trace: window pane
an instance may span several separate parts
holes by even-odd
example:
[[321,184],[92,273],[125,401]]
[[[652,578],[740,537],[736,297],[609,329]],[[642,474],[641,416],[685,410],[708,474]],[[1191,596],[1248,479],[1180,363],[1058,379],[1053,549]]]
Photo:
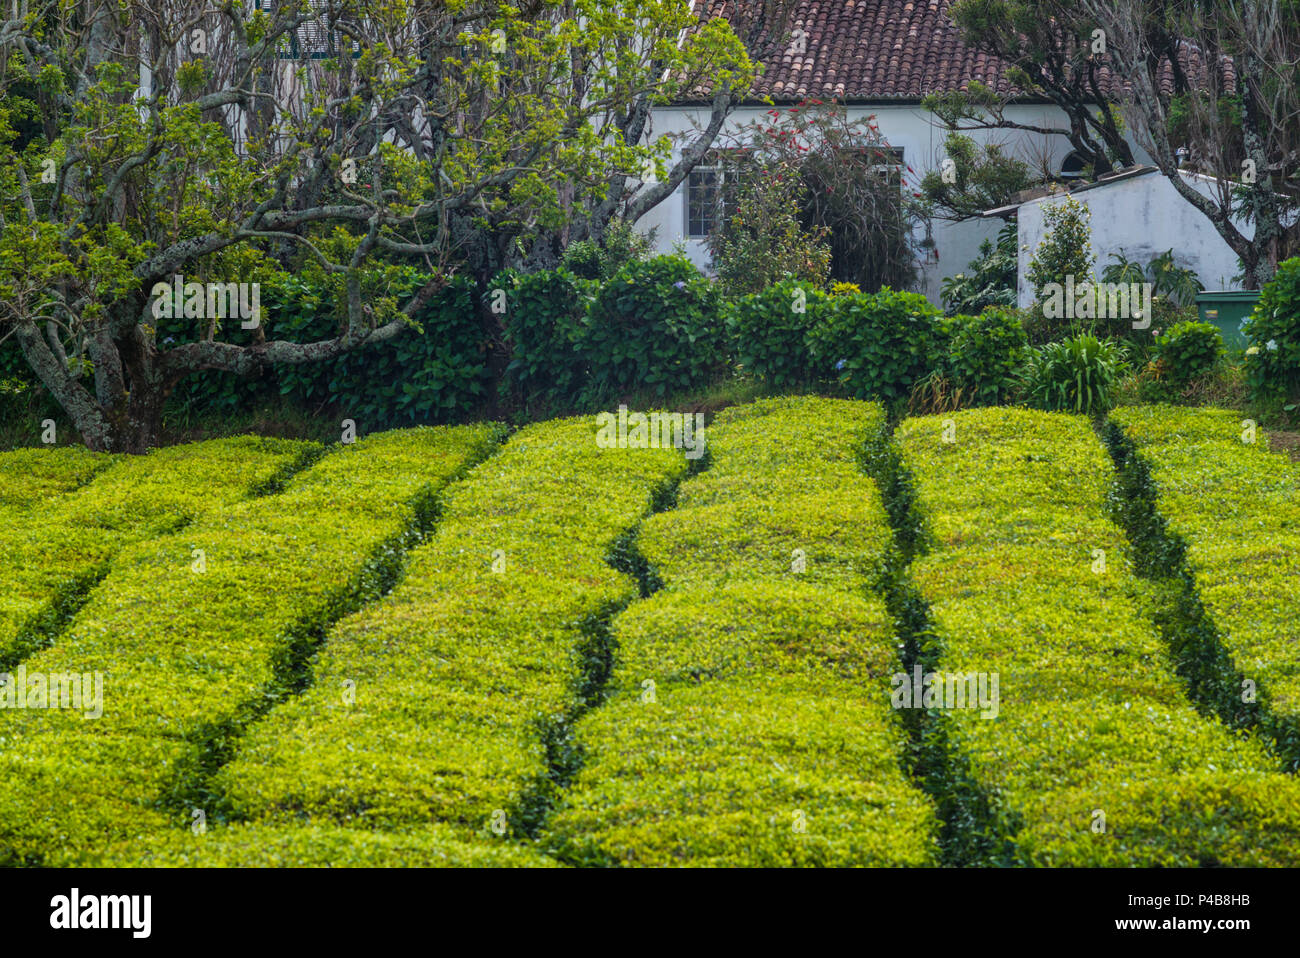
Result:
[[719,181],[718,170],[697,168],[687,176],[687,235],[694,238],[706,236],[716,228]]

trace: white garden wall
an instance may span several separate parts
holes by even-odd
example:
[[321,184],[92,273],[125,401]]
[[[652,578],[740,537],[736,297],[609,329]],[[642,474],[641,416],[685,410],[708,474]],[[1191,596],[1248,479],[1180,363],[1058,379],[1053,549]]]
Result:
[[[1128,258],[1144,265],[1151,258],[1172,248],[1177,265],[1193,269],[1207,289],[1240,289],[1231,279],[1239,272],[1238,258],[1206,218],[1176,192],[1175,188],[1158,170],[1109,183],[1104,182],[1071,195],[1091,211],[1092,246],[1098,275],[1121,249]],[[1018,212],[1019,260],[1018,304],[1025,308],[1032,303],[1035,291],[1026,282],[1029,261],[1045,234],[1044,210],[1063,202],[1064,195],[1039,198],[1021,205]],[[1204,177],[1187,173],[1184,179],[1208,197],[1211,183]],[[1237,224],[1246,235],[1253,235],[1253,225]]]

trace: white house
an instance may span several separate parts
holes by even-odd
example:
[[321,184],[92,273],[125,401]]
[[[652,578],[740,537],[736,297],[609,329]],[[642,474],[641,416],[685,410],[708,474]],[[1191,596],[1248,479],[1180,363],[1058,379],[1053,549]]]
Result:
[[[1013,97],[1005,118],[1035,126],[1068,127],[1064,112],[1052,104],[1013,96],[1001,62],[966,47],[947,12],[952,0],[796,0],[790,28],[801,31],[801,52],[789,49],[767,62],[752,99],[735,110],[726,129],[732,133],[758,119],[772,106],[760,99],[768,95],[776,106],[793,105],[811,98],[842,103],[852,120],[873,114],[881,132],[910,168],[902,188],[915,190],[922,176],[942,166],[944,129],[919,103],[926,94],[966,89],[975,80]],[[1108,208],[1094,214],[1095,249],[1106,251],[1123,245],[1130,255],[1151,249],[1195,252],[1195,267],[1207,287],[1228,280],[1236,271],[1235,260],[1225,262],[1223,243],[1210,224],[1158,177],[1105,194],[1122,207],[1130,193],[1142,193],[1140,223],[1112,215]],[[681,242],[695,263],[707,269],[709,257],[705,242],[709,217],[703,207],[714,170],[699,167],[676,192],[637,221],[640,228],[657,228],[657,247],[666,252]],[[920,263],[920,291],[938,304],[942,279],[963,271],[984,239],[992,239],[1002,223],[993,217],[956,224],[937,220],[933,223],[933,244]],[[996,142],[1037,169],[1044,160],[1062,173],[1071,170],[1071,147],[1066,137],[1005,129],[968,133],[977,143]],[[710,112],[707,103],[680,103],[655,109],[650,136],[684,134],[705,125]],[[1021,213],[1037,223],[1042,219],[1035,205]],[[1149,159],[1134,144],[1134,156]],[[1170,244],[1165,236],[1182,237]]]

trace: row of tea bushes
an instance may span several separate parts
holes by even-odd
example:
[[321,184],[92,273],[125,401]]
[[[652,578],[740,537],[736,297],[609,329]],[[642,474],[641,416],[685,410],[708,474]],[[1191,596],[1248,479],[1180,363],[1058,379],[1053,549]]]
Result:
[[636,582],[604,561],[617,539],[651,509],[656,492],[677,482],[687,463],[676,449],[600,449],[591,418],[536,424],[517,433],[500,452],[450,490],[435,536],[413,553],[403,584],[383,601],[339,623],[330,633],[313,668],[312,687],[278,707],[250,731],[234,759],[215,779],[235,818],[248,822],[201,837],[179,836],[149,848],[150,860],[214,865],[244,863],[327,864],[378,860],[365,846],[379,834],[412,864],[548,863],[544,856],[509,841],[522,830],[520,798],[549,774],[546,730],[562,722],[580,696],[584,648],[614,611],[636,597]]
[[1300,601],[1300,469],[1284,455],[1268,451],[1266,437],[1231,411],[1152,406],[1118,409],[1111,417],[1135,443],[1155,485],[1157,509],[1172,531],[1187,545],[1187,559],[1198,594],[1236,668],[1257,687],[1259,706],[1277,721],[1283,749],[1294,763],[1300,752],[1300,630],[1296,617]]
[[0,507],[7,523],[15,518],[49,506],[52,500],[75,491],[113,463],[117,458],[107,454],[92,453],[79,445],[59,448],[38,448],[22,449],[0,453]]
[[580,721],[577,734],[588,759],[563,795],[544,842],[563,860],[577,865],[925,865],[938,860],[933,807],[900,769],[905,736],[890,712],[889,675],[896,670],[891,624],[883,603],[871,595],[891,540],[879,493],[858,465],[862,445],[882,424],[881,408],[872,404],[816,399],[781,399],[725,409],[707,435],[711,466],[680,488],[677,507],[652,517],[641,528],[636,548],[663,589],[619,616],[612,627],[617,649],[609,698]]
[[914,478],[919,510],[928,522],[929,551],[912,564],[914,580],[931,609],[945,671],[999,675],[999,712],[992,720],[966,708],[950,711],[953,737],[980,787],[992,798],[1022,864],[1123,866],[1296,865],[1300,859],[1293,837],[1300,826],[1300,789],[1256,740],[1237,736],[1192,708],[1149,618],[1143,582],[1131,573],[1126,541],[1104,512],[1110,461],[1086,418],[994,408],[951,415],[904,421],[897,432],[904,461]]
[[63,613],[84,599],[85,591],[106,573],[114,555],[127,544],[170,532],[253,494],[301,464],[303,457],[319,451],[316,445],[294,441],[240,437],[155,450],[143,458],[98,456],[77,448],[19,451],[0,455],[6,504],[0,506],[0,577],[5,587],[0,593],[0,672],[12,667],[62,625]]
[[235,822],[208,830],[155,832],[145,839],[79,852],[76,862],[78,866],[171,868],[190,867],[248,868],[255,867],[355,867],[373,868],[492,867],[557,867],[555,860],[533,849],[504,841],[485,841],[452,825],[432,824],[391,831],[363,830],[329,823],[307,822],[292,824]]
[[[222,812],[209,780],[228,750],[274,701],[297,691],[313,636],[362,603],[377,598],[398,573],[406,547],[431,516],[437,492],[495,449],[500,438],[496,426],[390,432],[337,449],[288,483],[283,493],[208,512],[182,529],[127,546],[55,646],[26,660],[27,675],[102,674],[102,717],[87,719],[83,710],[51,709],[6,710],[0,718],[0,861],[61,863],[120,841],[128,858],[139,844]],[[195,467],[178,446],[171,475],[180,483]],[[199,474],[211,477],[226,472],[226,463],[206,459]]]

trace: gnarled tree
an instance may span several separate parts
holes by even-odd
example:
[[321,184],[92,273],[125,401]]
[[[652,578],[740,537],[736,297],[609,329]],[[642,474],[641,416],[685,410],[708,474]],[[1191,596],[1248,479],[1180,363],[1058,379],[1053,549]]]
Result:
[[[273,363],[309,363],[394,336],[485,238],[518,246],[607,199],[613,171],[638,171],[654,150],[610,118],[706,83],[737,97],[752,79],[752,62],[725,20],[699,23],[686,0],[524,0],[512,5],[493,0],[79,0],[20,0],[0,24],[0,337],[15,335],[25,357],[92,449],[138,452],[157,442],[164,399],[181,379],[211,369],[252,376]],[[152,329],[155,292],[178,277],[224,283],[250,282],[271,262],[292,266],[307,257],[340,281],[348,320],[336,337],[314,343],[258,340],[243,347],[223,339],[223,323],[206,316],[199,340],[167,347]],[[433,278],[413,298],[387,309],[363,294],[368,267],[384,257],[420,262]]]

